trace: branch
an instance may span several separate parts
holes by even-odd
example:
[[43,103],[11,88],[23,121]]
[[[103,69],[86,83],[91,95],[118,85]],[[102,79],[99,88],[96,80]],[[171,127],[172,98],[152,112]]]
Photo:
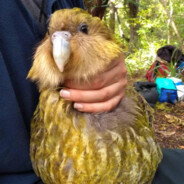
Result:
[[160,2],[164,8],[165,11],[167,15],[171,22],[173,28],[176,34],[182,49],[183,52],[184,50],[183,41],[176,26],[172,16],[167,8],[166,4],[164,0],[160,0]]

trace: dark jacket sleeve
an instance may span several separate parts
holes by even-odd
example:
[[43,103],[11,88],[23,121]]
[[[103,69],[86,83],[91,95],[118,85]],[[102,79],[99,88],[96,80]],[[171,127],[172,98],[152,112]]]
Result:
[[70,8],[77,7],[85,9],[84,4],[82,0],[58,0],[56,1],[52,0],[47,2],[47,8],[46,6],[48,14],[50,14],[54,12],[56,10],[66,8]]
[[[32,63],[32,57],[34,49],[43,37],[43,35],[40,30],[36,21],[31,14],[25,7],[20,0],[13,1],[11,0],[1,1],[0,10],[0,97],[1,95],[0,102],[0,184],[32,184],[37,182],[40,180],[33,172],[29,154],[30,124],[31,118],[38,102],[38,92],[36,86],[28,80],[26,78],[27,75]],[[47,13],[48,15],[56,9],[79,7],[84,8],[82,0],[47,0]]]

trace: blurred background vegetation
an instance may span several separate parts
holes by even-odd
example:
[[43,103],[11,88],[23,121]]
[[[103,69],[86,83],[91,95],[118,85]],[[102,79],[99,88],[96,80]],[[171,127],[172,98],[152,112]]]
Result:
[[161,47],[168,45],[172,45],[177,47],[184,51],[183,43],[184,31],[184,0],[117,0],[84,0],[86,8],[92,15],[97,16],[104,20],[111,30],[122,43],[124,47],[124,51],[126,58],[126,63],[128,72],[131,76],[137,74],[144,73],[156,59],[156,51]]

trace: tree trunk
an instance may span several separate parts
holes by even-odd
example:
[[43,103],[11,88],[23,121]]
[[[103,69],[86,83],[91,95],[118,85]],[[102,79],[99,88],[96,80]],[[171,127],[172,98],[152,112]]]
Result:
[[84,0],[84,3],[87,10],[91,15],[92,13],[92,16],[96,16],[100,18],[101,19],[102,19],[105,13],[106,8],[108,5],[108,0]]
[[138,17],[137,16],[139,9],[139,0],[132,0],[128,2],[129,12],[130,22],[129,20],[130,26],[130,41],[131,43],[135,43],[136,42],[138,37],[137,30],[139,29],[139,25],[137,23],[135,26],[135,22],[134,19]]
[[123,31],[121,25],[120,17],[119,16],[118,9],[116,9],[116,13],[118,25],[119,31],[121,38],[123,35]]
[[109,26],[112,32],[115,33],[115,13],[116,11],[114,2],[111,0],[110,0],[109,4],[110,8],[110,13]]
[[[168,21],[167,26],[168,32],[167,39],[167,43],[170,44],[171,37],[170,32],[170,26],[171,22],[169,18]],[[169,0],[170,11],[169,12],[169,13],[172,18],[173,10],[173,5],[171,0]]]
[[119,15],[117,7],[116,9],[116,13],[118,25],[119,31],[120,36],[128,42],[131,40],[125,36],[122,29],[121,24],[120,18]]
[[171,15],[166,5],[166,2],[164,0],[160,0],[161,5],[162,4],[167,15],[170,20],[172,26],[175,32],[181,47],[182,51],[184,51],[184,48],[183,41],[175,24],[174,20],[172,16],[172,13]]

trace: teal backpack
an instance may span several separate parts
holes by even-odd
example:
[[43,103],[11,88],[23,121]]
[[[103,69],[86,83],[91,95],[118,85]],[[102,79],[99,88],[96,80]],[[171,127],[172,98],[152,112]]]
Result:
[[173,81],[173,80],[166,78],[156,78],[156,81],[155,82],[157,86],[157,90],[159,94],[159,102],[166,102],[174,104],[178,101],[177,90],[175,85]]

